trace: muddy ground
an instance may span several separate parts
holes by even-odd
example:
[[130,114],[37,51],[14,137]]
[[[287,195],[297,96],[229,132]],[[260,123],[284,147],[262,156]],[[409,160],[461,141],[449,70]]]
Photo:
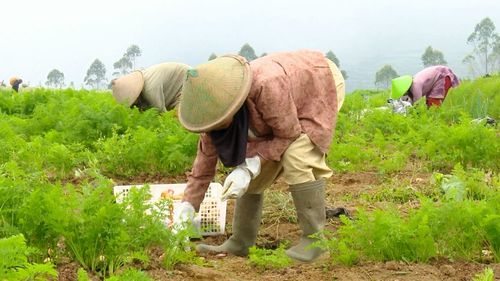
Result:
[[[351,267],[331,265],[329,261],[328,252],[312,264],[301,264],[297,263],[285,269],[260,271],[249,264],[246,258],[231,256],[204,256],[206,265],[202,267],[194,265],[178,265],[174,271],[167,271],[158,266],[153,265],[147,270],[148,274],[156,280],[205,280],[209,281],[242,280],[270,280],[274,281],[293,280],[354,280],[406,280],[410,281],[423,280],[472,280],[477,273],[482,272],[487,266],[494,269],[496,280],[500,280],[500,264],[484,264],[472,262],[443,260],[433,260],[427,264],[420,264],[400,262],[367,262]],[[367,202],[366,197],[380,194],[381,189],[389,189],[395,187],[403,187],[418,191],[423,191],[430,186],[431,174],[407,172],[391,177],[384,176],[374,173],[358,173],[336,174],[328,181],[327,190],[327,206],[334,207],[344,207],[355,216],[357,208],[373,209],[388,204],[382,199]],[[292,242],[298,240],[300,234],[300,230],[294,220],[293,204],[288,194],[286,184],[278,181],[267,193],[264,207],[263,222],[261,226],[257,243],[258,247],[274,248],[284,241]],[[220,244],[230,236],[234,202],[230,201],[228,207],[226,235],[214,237],[206,237],[194,243]],[[59,280],[76,280],[77,265],[73,263],[59,266]],[[394,204],[402,211],[417,207],[419,203],[415,200],[408,201]],[[327,224],[328,229],[333,230],[341,224],[338,218],[330,218]],[[275,199],[269,200],[268,195],[280,195],[271,197]]]

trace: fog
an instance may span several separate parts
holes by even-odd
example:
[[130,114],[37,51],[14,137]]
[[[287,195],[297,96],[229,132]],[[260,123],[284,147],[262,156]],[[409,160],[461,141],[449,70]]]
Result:
[[474,26],[484,18],[490,17],[500,30],[500,1],[496,0],[422,0],[418,1],[396,0],[305,1],[265,0],[242,1],[218,0],[209,1],[195,0],[149,0],[143,1],[121,0],[86,1],[72,0],[18,0],[1,3],[2,25],[0,48],[0,81],[17,74],[32,86],[44,85],[48,74],[54,68],[64,72],[66,85],[72,82],[78,87],[83,86],[83,79],[91,63],[98,57],[106,66],[108,80],[113,78],[113,63],[122,57],[128,46],[135,44],[141,48],[143,55],[137,59],[137,66],[144,67],[167,61],[183,62],[194,66],[207,60],[211,54],[237,53],[243,44],[249,43],[258,54],[301,49],[314,49],[325,53],[331,49],[340,60],[340,67],[350,76],[346,82],[348,91],[360,88],[374,88],[375,73],[385,64],[391,64],[399,74],[412,74],[423,68],[420,57],[428,45],[443,52],[449,66],[462,78],[470,75],[461,60],[473,49],[466,42],[468,37],[474,30]]

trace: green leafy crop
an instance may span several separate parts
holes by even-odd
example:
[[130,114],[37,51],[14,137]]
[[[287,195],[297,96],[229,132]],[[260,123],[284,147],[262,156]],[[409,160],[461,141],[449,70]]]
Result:
[[6,238],[0,239],[0,280],[56,280],[57,276],[57,272],[51,262],[42,264],[29,262],[28,258],[33,250],[26,246],[25,238],[21,235],[17,235]]
[[254,246],[249,249],[249,263],[254,266],[262,270],[274,269],[278,269],[283,268],[290,266],[293,262],[291,258],[286,255],[285,250],[285,245],[281,244],[278,248],[274,250],[268,249],[258,248]]

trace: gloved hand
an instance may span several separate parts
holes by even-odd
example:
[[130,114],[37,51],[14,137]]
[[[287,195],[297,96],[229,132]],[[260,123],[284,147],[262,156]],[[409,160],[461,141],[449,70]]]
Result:
[[255,179],[260,173],[261,163],[259,155],[254,157],[245,159],[245,162],[237,166],[226,178],[223,187],[223,191],[221,199],[224,201],[228,199],[235,199],[241,197],[246,191],[250,183],[251,179]]
[[396,100],[392,100],[391,102],[392,108],[394,113],[401,114],[406,114],[407,110],[407,108],[412,107],[412,105],[409,99],[405,98],[404,100],[405,95],[401,98]]
[[184,200],[178,208],[174,209],[173,224],[172,231],[175,233],[193,225],[196,231],[199,231],[200,227],[200,223],[199,219],[196,219],[196,213],[194,207],[188,202]]

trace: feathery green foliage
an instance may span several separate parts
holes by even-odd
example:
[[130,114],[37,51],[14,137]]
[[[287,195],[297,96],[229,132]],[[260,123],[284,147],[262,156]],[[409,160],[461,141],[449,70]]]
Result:
[[[79,263],[82,268],[78,277],[83,279],[85,270],[104,278],[149,280],[148,276],[139,270],[148,268],[151,248],[163,249],[163,266],[170,270],[180,263],[201,263],[188,238],[191,234],[189,229],[174,234],[163,224],[167,202],[149,203],[148,189],[132,190],[123,204],[118,204],[112,192],[112,179],[134,179],[147,176],[178,176],[188,170],[195,156],[198,136],[182,129],[173,112],[160,114],[155,110],[140,111],[116,103],[109,92],[35,89],[18,94],[0,90],[0,217],[0,238],[21,237],[30,250],[21,252],[22,270],[7,274],[50,275],[53,265],[40,263],[48,259],[56,264],[68,258]],[[338,118],[337,130],[327,162],[337,171],[375,171],[385,175],[412,169],[418,172],[433,171],[433,181],[424,192],[405,186],[383,189],[371,195],[360,196],[371,202],[380,201],[402,203],[419,200],[421,206],[403,214],[395,208],[359,212],[355,221],[342,220],[345,225],[320,243],[330,251],[333,261],[350,265],[367,260],[388,260],[425,261],[440,256],[480,261],[486,258],[482,252],[491,253],[489,258],[498,261],[500,257],[499,172],[500,147],[498,127],[471,122],[473,118],[489,116],[499,119],[499,76],[462,83],[460,87],[453,89],[442,107],[427,109],[421,102],[404,116],[379,108],[387,103],[388,92],[372,91],[358,91],[348,96]],[[269,223],[294,220],[289,197],[277,192],[266,200],[279,207],[278,212],[266,209],[263,219]],[[251,249],[250,260],[256,266],[264,269],[288,266],[282,248],[272,252],[260,249]]]
[[57,272],[52,263],[45,263],[41,264],[37,263],[32,263],[28,261],[28,256],[35,250],[27,246],[23,235],[17,235],[6,238],[0,239],[0,280],[56,280],[57,276]]
[[464,83],[451,91],[441,108],[427,109],[423,103],[419,103],[405,116],[392,113],[390,110],[382,108],[386,103],[388,92],[373,92],[359,91],[347,96],[343,107],[339,115],[334,142],[328,156],[328,163],[335,169],[341,171],[378,171],[382,173],[389,173],[409,169],[408,165],[422,164],[429,170],[439,170],[450,171],[457,162],[464,167],[472,167],[496,170],[500,170],[500,141],[497,127],[472,122],[473,118],[490,116],[498,119],[500,104],[500,83],[499,76]]
[[286,255],[285,251],[285,247],[282,243],[278,248],[274,250],[268,249],[258,248],[255,246],[250,247],[249,252],[249,263],[254,266],[262,270],[273,269],[278,269],[287,267],[292,264],[292,259]]
[[492,269],[490,268],[485,268],[485,270],[481,273],[477,274],[473,279],[473,281],[494,281],[494,273]]

